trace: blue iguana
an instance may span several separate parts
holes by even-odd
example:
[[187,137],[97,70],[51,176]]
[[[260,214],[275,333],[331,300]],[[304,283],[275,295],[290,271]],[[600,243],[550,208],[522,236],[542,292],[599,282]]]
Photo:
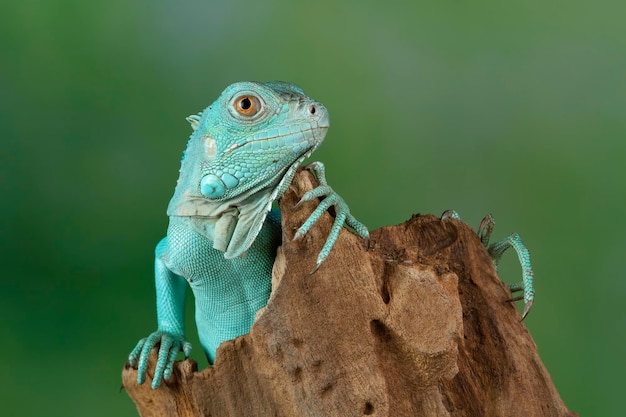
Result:
[[[187,117],[193,129],[182,160],[178,182],[167,210],[170,221],[166,236],[156,245],[155,274],[158,326],[155,332],[140,340],[129,356],[130,365],[138,367],[138,384],[145,382],[149,355],[154,347],[158,345],[158,356],[151,388],[156,388],[171,375],[175,359],[181,351],[188,357],[192,346],[185,338],[184,311],[187,284],[191,287],[195,300],[196,324],[201,345],[210,363],[214,361],[217,348],[222,342],[249,332],[257,311],[266,305],[271,291],[271,275],[277,248],[281,243],[280,213],[271,206],[287,190],[300,164],[322,143],[329,125],[328,112],[322,104],[306,96],[303,90],[294,84],[276,81],[267,83],[243,82],[232,84],[224,90],[218,99],[201,113]],[[335,220],[328,237],[317,258],[315,271],[328,256],[343,226],[348,225],[362,238],[368,239],[368,229],[352,216],[346,203],[327,183],[323,164],[316,162],[309,165],[321,185],[303,194],[301,202],[323,197],[322,201],[295,234],[294,239],[303,237],[330,206],[335,208]],[[517,253],[523,270],[523,283],[509,286],[512,291],[524,290],[524,318],[533,304],[532,270],[528,252],[516,233],[499,242],[488,244],[494,222],[488,215],[478,230],[479,237],[497,266],[504,251],[512,246]],[[459,218],[455,211],[446,211],[441,219]]]
[[[190,285],[195,299],[195,319],[201,345],[210,363],[214,361],[217,347],[223,342],[249,332],[256,312],[267,304],[271,288],[271,274],[277,248],[281,243],[280,213],[271,206],[286,190],[300,165],[322,142],[329,126],[329,116],[325,107],[307,96],[299,86],[285,82],[240,82],[228,86],[216,101],[202,112],[187,118],[193,129],[182,159],[179,178],[167,211],[170,221],[166,236],[156,245],[155,274],[158,325],[156,331],[139,341],[129,356],[130,365],[138,366],[138,383],[144,383],[151,350],[158,345],[158,356],[151,388],[156,388],[171,375],[174,361],[180,351],[189,357],[192,347],[185,337],[184,314],[186,287]],[[364,239],[368,238],[368,229],[352,216],[346,203],[326,182],[323,165],[318,162],[310,165],[321,185],[302,196],[302,202],[324,197],[321,203],[296,233],[295,238],[303,236],[329,207],[334,207],[336,215],[332,229],[317,259],[316,269],[329,254],[342,228],[346,224]]]

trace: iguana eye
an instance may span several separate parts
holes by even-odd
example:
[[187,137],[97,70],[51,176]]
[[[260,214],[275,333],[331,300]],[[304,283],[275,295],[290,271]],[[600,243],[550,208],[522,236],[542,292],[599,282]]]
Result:
[[258,98],[254,96],[250,95],[244,95],[236,98],[234,105],[235,109],[240,115],[245,116],[252,116],[258,113],[261,108],[261,104]]

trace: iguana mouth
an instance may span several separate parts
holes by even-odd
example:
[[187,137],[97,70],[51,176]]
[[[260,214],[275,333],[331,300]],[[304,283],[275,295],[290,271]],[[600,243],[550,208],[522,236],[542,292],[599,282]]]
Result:
[[328,129],[328,125],[323,125],[308,123],[259,132],[253,138],[242,143],[236,143],[232,145],[224,151],[223,155],[226,155],[239,148],[248,147],[252,147],[252,150],[270,150],[274,149],[278,150],[297,145],[311,145],[302,149],[302,153],[320,144],[325,135],[316,135],[317,132],[323,133]]

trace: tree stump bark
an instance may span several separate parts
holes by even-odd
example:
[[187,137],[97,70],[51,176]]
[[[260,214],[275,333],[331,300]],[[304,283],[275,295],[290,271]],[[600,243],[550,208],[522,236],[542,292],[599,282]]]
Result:
[[512,297],[506,285],[499,280],[490,258],[472,228],[453,219],[442,221],[433,215],[416,215],[401,225],[384,227],[371,233],[369,249],[360,238],[343,229],[328,259],[314,274],[310,274],[333,221],[329,213],[301,240],[292,241],[293,235],[316,206],[313,202],[292,208],[304,192],[313,187],[314,177],[301,170],[280,203],[283,220],[283,246],[279,249],[273,272],[273,292],[266,308],[259,312],[250,333],[220,345],[214,365],[198,373],[194,360],[177,361],[172,378],[155,391],[150,388],[150,373],[154,368],[154,354],[146,384],[136,385],[136,370],[126,364],[122,374],[124,386],[142,416],[432,416],[577,416],[565,407],[537,353],[537,349],[515,306],[507,301]]

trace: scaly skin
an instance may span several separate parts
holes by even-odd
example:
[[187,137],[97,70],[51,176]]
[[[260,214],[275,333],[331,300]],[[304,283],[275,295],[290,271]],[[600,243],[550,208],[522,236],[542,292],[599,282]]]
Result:
[[[174,361],[179,352],[190,355],[192,345],[185,339],[184,312],[186,286],[190,284],[195,300],[196,322],[201,345],[210,363],[214,362],[217,347],[224,341],[248,333],[257,311],[267,303],[271,288],[271,274],[277,247],[281,244],[280,213],[272,208],[272,203],[284,193],[291,182],[299,165],[322,143],[329,125],[328,113],[323,105],[306,96],[298,86],[283,82],[258,83],[242,82],[227,87],[217,100],[200,114],[187,117],[194,130],[189,140],[182,162],[178,182],[167,211],[170,221],[166,237],[156,246],[155,275],[158,326],[156,331],[139,342],[128,357],[132,366],[138,365],[138,383],[144,383],[151,350],[158,345],[158,357],[151,388],[159,387],[163,378],[168,379],[171,375]],[[367,229],[350,214],[347,204],[327,184],[322,163],[315,163],[311,166],[321,185],[303,196],[302,202],[323,196],[323,202],[298,231],[296,238],[303,236],[327,209],[334,206],[336,214],[335,223],[317,259],[317,268],[329,254],[342,227],[347,223],[363,238],[369,237]]]

